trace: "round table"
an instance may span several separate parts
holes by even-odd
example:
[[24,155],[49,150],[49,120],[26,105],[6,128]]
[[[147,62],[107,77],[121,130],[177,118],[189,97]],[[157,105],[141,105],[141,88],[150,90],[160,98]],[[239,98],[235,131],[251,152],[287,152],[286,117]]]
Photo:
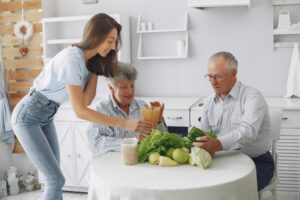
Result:
[[258,198],[255,166],[252,160],[247,156],[237,151],[231,152],[217,152],[209,169],[203,170],[196,166],[187,165],[183,165],[168,167],[163,167],[146,163],[130,166],[126,166],[121,163],[121,156],[120,152],[115,152],[106,154],[96,159],[92,162],[88,200],[222,200],[226,199],[231,200],[257,200]]

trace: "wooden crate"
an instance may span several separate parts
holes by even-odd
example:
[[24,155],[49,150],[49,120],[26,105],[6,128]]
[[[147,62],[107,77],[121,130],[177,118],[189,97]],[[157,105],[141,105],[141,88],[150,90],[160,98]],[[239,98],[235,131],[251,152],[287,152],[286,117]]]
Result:
[[4,69],[4,77],[7,81],[11,107],[12,109],[28,91],[32,85],[33,80],[39,73],[43,65],[42,56],[43,51],[42,46],[42,27],[41,20],[42,16],[41,9],[41,0],[24,0],[24,19],[33,24],[33,35],[28,41],[28,46],[29,50],[27,55],[23,57],[19,51],[21,44],[15,36],[13,31],[15,23],[22,19],[22,0],[1,0],[0,5],[0,42],[2,50],[2,54]]

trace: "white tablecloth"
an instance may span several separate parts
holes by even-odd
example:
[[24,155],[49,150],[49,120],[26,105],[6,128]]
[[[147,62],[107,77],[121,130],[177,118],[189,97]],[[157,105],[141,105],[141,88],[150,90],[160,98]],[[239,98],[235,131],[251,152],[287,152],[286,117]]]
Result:
[[196,166],[184,165],[169,167],[163,167],[146,163],[130,166],[126,166],[121,163],[121,155],[119,152],[109,153],[94,160],[92,164],[88,200],[258,200],[257,192],[256,173],[255,165],[251,159],[245,155],[239,152],[220,152],[215,155],[212,165],[209,169],[203,170]]

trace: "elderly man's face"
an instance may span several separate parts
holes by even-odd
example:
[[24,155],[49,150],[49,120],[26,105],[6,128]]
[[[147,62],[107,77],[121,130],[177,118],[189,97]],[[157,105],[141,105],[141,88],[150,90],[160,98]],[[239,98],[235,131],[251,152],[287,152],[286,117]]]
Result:
[[119,79],[115,81],[114,85],[111,85],[109,86],[112,93],[112,94],[117,102],[120,106],[126,106],[130,104],[134,97],[135,93],[135,81],[133,81],[125,79]]
[[228,69],[228,68],[225,61],[223,57],[219,57],[209,64],[208,69],[208,73],[207,75],[214,91],[219,95],[225,95],[229,94],[230,91],[234,85],[236,78],[237,70],[233,69]]

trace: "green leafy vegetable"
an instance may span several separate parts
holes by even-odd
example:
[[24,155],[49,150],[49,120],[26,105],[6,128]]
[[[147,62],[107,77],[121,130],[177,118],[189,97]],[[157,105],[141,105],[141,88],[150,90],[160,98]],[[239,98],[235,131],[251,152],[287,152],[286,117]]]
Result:
[[195,142],[197,137],[201,137],[206,135],[214,138],[217,138],[216,134],[212,131],[210,131],[206,133],[200,129],[196,127],[192,127],[187,136],[188,138],[191,142]]
[[166,155],[168,149],[173,148],[180,148],[185,147],[190,148],[191,144],[189,140],[184,139],[180,136],[176,135],[176,134],[165,131],[162,132],[158,130],[153,130],[151,134],[145,137],[144,140],[140,141],[138,145],[138,152],[139,160],[140,162],[144,162],[148,161],[149,155],[154,152],[158,152],[161,155]]
[[195,142],[197,137],[201,137],[205,135],[205,134],[201,129],[194,127],[192,127],[187,136],[190,140],[191,142]]
[[206,135],[214,138],[217,138],[217,136],[215,132],[211,131],[210,131],[206,133]]

